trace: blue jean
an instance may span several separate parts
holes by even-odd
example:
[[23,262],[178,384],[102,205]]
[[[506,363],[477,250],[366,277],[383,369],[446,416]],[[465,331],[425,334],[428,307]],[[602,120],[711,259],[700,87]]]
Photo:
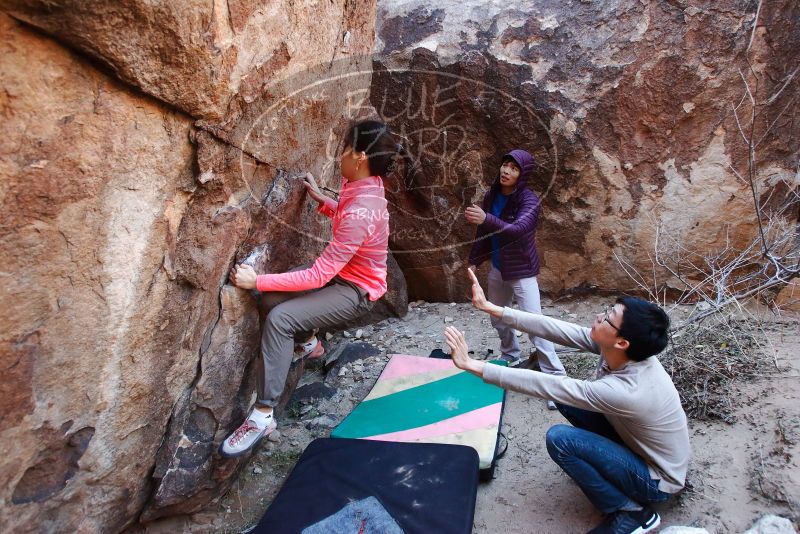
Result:
[[546,446],[551,458],[573,479],[596,508],[606,514],[621,510],[635,510],[646,504],[666,501],[671,495],[658,489],[658,479],[652,479],[645,461],[627,447],[603,414],[558,404],[558,409],[573,426],[559,424],[550,428],[546,435]]

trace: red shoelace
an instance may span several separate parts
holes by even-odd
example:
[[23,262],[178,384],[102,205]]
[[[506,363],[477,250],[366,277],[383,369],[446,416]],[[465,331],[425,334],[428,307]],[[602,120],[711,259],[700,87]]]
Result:
[[240,426],[234,433],[232,437],[229,439],[229,443],[233,446],[237,444],[246,434],[253,430],[259,431],[259,427],[255,425],[249,420],[248,420]]

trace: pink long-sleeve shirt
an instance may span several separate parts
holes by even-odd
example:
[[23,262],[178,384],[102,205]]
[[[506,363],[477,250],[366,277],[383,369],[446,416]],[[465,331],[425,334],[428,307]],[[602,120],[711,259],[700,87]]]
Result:
[[329,199],[319,205],[318,211],[333,219],[332,239],[321,255],[309,269],[279,274],[258,275],[256,284],[259,291],[299,291],[324,287],[335,275],[351,282],[367,291],[371,301],[377,300],[386,292],[387,263],[389,228],[389,217],[382,179],[378,175],[353,182],[344,179],[338,203]]

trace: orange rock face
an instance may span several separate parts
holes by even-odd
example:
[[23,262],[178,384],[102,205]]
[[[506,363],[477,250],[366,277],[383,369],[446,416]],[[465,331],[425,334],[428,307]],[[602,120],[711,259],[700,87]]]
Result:
[[[374,6],[325,2],[321,13],[306,5],[235,2],[219,3],[172,2],[159,8],[149,3],[3,2],[0,18],[0,197],[4,206],[0,234],[3,268],[0,362],[4,379],[0,389],[0,484],[0,523],[3,531],[117,532],[138,520],[197,510],[225,490],[237,472],[238,462],[224,462],[214,454],[220,441],[238,423],[251,401],[253,360],[258,353],[260,321],[254,296],[226,284],[233,262],[249,260],[264,271],[278,271],[313,260],[329,238],[328,224],[313,210],[297,177],[308,170],[316,173],[324,185],[337,185],[331,139],[353,117],[347,109],[348,93],[368,91],[371,67],[355,60],[373,47]],[[323,95],[301,90],[318,76],[354,71]],[[300,89],[303,98],[293,99],[289,93]],[[336,24],[313,23],[319,16]]]
[[[3,257],[0,330],[0,531],[119,532],[137,521],[196,511],[227,489],[241,463],[219,459],[215,448],[249,408],[260,325],[256,298],[226,283],[230,266],[245,260],[263,272],[279,272],[315,259],[329,238],[328,224],[315,213],[298,178],[311,170],[325,187],[337,189],[340,136],[349,120],[376,113],[399,131],[417,166],[413,173],[388,177],[393,257],[389,293],[375,313],[403,315],[411,298],[451,301],[467,299],[466,260],[474,229],[463,222],[463,209],[481,196],[494,176],[502,154],[515,146],[530,150],[542,164],[530,186],[544,198],[539,235],[543,291],[558,292],[588,287],[631,288],[616,256],[649,273],[657,228],[667,228],[689,249],[708,251],[749,240],[755,230],[749,187],[734,175],[746,171],[746,151],[731,110],[744,96],[740,73],[746,57],[761,80],[764,109],[756,128],[767,133],[759,141],[757,178],[760,198],[773,202],[797,189],[797,77],[790,76],[800,50],[797,2],[764,3],[757,32],[752,32],[754,15],[733,1],[698,7],[651,1],[556,3],[507,2],[498,7],[481,2],[443,0],[432,10],[395,1],[367,2],[142,1],[4,0],[0,5],[0,252]],[[297,365],[290,374],[287,394],[303,372]]]
[[[166,209],[192,187],[190,118],[127,88],[103,74],[66,49],[2,15],[0,69],[3,73],[2,146],[3,220],[0,241],[7,275],[3,284],[3,367],[13,376],[2,398],[10,404],[2,425],[3,530],[119,529],[135,515],[148,497],[147,475],[174,401],[195,368],[188,355],[199,339],[188,313],[202,301],[200,292],[187,291],[181,303],[162,264],[170,246]],[[178,328],[187,334],[185,348],[168,339]],[[100,512],[91,518],[82,512],[89,503]],[[171,324],[161,328],[169,311],[173,312]]]
[[58,41],[86,53],[109,69],[122,80],[196,118],[219,120],[225,118],[229,105],[237,98],[251,100],[259,96],[265,85],[277,79],[290,76],[320,63],[351,55],[369,53],[373,42],[374,4],[369,2],[356,5],[340,0],[325,2],[268,3],[251,0],[210,1],[184,0],[156,5],[142,0],[106,1],[87,3],[79,0],[29,1],[8,0],[3,2],[3,9],[20,19],[56,37]]
[[[444,1],[430,7],[388,0],[378,2],[377,57],[370,102],[405,136],[419,168],[414,181],[392,187],[393,249],[408,278],[410,299],[463,300],[469,287],[463,274],[474,229],[465,224],[462,211],[495,179],[502,154],[518,147],[533,153],[541,166],[529,186],[543,198],[537,241],[542,262],[539,287],[552,294],[584,288],[638,289],[617,261],[617,257],[651,278],[658,228],[675,239],[672,250],[663,250],[667,240],[662,233],[661,251],[669,257],[677,254],[678,245],[697,253],[714,255],[729,245],[740,248],[756,237],[754,204],[748,184],[736,175],[747,176],[747,149],[732,111],[736,105],[741,126],[749,131],[751,109],[740,71],[759,94],[754,138],[759,141],[755,176],[760,201],[787,198],[787,192],[797,188],[796,155],[800,145],[796,128],[788,117],[797,115],[798,105],[787,92],[790,86],[796,94],[800,80],[791,74],[798,57],[798,3],[781,2],[761,10],[754,35],[755,4],[748,12],[735,2],[717,2],[714,6],[631,1],[563,4],[512,1],[490,6],[483,2]],[[655,269],[660,280],[673,283],[663,270]]]

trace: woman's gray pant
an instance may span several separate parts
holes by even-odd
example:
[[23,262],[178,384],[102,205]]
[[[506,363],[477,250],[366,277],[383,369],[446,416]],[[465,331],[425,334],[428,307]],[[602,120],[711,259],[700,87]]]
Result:
[[261,344],[261,363],[258,374],[257,404],[272,407],[276,405],[283,391],[290,366],[293,359],[295,340],[304,341],[310,338],[314,329],[335,327],[359,317],[371,309],[372,304],[366,291],[356,285],[337,276],[323,288],[299,292],[265,292],[263,298],[270,310],[263,326]]
[[[536,277],[504,281],[499,270],[492,266],[488,276],[488,300],[499,306],[511,306],[513,299],[517,301],[520,309],[527,312],[541,314],[540,293]],[[565,370],[555,351],[554,345],[550,341],[530,335],[530,339],[536,350],[539,366],[542,372],[557,375],[566,375]],[[504,323],[498,318],[492,317],[491,321],[492,325],[498,332],[501,342],[501,353],[519,359],[521,352],[514,329]]]

